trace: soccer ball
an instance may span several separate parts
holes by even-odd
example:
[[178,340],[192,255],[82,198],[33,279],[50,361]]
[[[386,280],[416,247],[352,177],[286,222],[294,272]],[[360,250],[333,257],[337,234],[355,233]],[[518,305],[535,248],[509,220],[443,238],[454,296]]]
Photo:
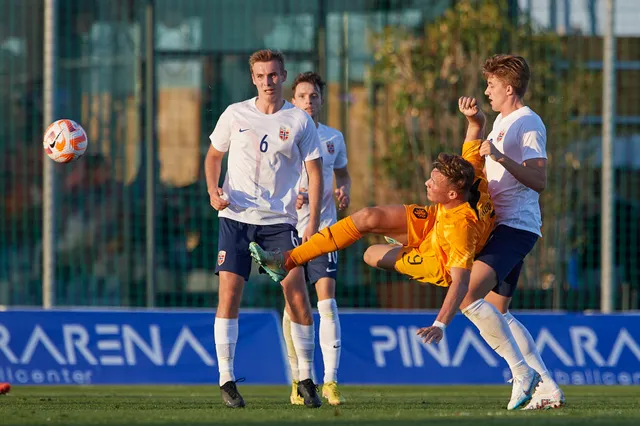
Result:
[[79,158],[85,153],[87,146],[87,136],[83,128],[74,121],[66,119],[62,119],[54,122],[45,130],[43,141],[43,147],[47,155],[53,160],[59,163],[67,163],[75,160]]

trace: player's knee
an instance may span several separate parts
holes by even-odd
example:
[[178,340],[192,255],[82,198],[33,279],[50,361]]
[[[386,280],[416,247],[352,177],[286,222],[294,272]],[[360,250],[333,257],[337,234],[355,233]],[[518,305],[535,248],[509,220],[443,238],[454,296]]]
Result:
[[379,252],[376,248],[372,246],[367,249],[364,254],[363,259],[367,265],[374,267],[379,267],[379,263],[381,259],[379,253]]
[[481,299],[485,299],[486,293],[477,288],[472,288],[470,287],[467,292],[461,303],[460,308],[463,309]]
[[315,283],[315,287],[318,298],[319,301],[324,300],[331,299],[335,299],[335,280],[331,278],[327,277],[322,277]]
[[366,264],[370,266],[375,267],[375,259],[370,246],[365,252],[363,256],[363,259]]
[[293,309],[298,309],[308,303],[308,295],[306,289],[306,283],[302,280],[291,280],[289,281],[283,281],[282,285],[286,301]]
[[366,233],[372,230],[377,228],[380,222],[382,217],[382,213],[379,208],[373,207],[368,207],[362,209],[355,213],[352,217],[356,226],[361,233]]
[[462,301],[460,305],[460,309],[462,310],[466,308],[477,300],[479,299],[473,295],[468,291],[467,292]]
[[299,324],[308,325],[313,323],[313,319],[309,299],[303,295],[297,294],[293,294],[288,298],[288,302],[290,306],[291,313],[290,317],[291,321]]
[[483,298],[495,287],[498,282],[497,279],[497,275],[495,271],[492,267],[481,261],[475,261],[473,265],[469,287],[465,300],[472,299],[471,302]]
[[237,318],[239,313],[240,303],[237,298],[231,297],[233,295],[224,295],[218,299],[218,305],[216,311],[219,316],[225,318]]

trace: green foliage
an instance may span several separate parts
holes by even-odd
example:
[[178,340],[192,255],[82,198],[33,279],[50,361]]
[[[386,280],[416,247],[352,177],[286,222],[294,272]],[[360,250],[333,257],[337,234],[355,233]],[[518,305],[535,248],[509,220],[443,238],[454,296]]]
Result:
[[509,20],[504,1],[484,0],[460,0],[437,20],[424,26],[423,30],[418,32],[402,27],[387,27],[375,37],[376,65],[373,71],[378,83],[384,86],[393,119],[388,120],[392,129],[385,156],[382,161],[386,173],[398,190],[404,190],[408,194],[424,193],[422,186],[433,160],[440,151],[458,152],[464,133],[464,121],[457,109],[457,97],[464,95],[477,97],[489,119],[489,126],[495,115],[485,101],[483,93],[485,86],[481,71],[485,58],[500,52],[516,53],[526,58],[532,70],[532,79],[525,101],[540,115],[547,125],[548,139],[554,141],[549,153],[550,161],[556,152],[564,152],[563,148],[580,132],[575,117],[585,113],[588,105],[589,88],[595,85],[595,77],[580,69],[578,61],[564,61],[570,66],[562,68],[558,65],[568,56],[566,40],[554,33],[539,30],[522,15],[515,24]]

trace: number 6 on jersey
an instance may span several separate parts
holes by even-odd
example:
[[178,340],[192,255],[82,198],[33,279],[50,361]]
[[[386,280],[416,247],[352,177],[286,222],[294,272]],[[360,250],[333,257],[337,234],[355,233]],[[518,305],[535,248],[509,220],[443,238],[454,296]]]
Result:
[[266,136],[265,134],[260,143],[260,151],[264,153],[267,152],[268,148],[267,135]]

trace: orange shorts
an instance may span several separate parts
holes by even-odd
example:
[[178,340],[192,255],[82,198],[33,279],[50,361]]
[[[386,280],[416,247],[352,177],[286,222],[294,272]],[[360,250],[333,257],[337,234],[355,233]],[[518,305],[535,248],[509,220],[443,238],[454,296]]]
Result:
[[[407,231],[408,243],[399,253],[396,259],[395,266],[395,270],[420,282],[429,283],[440,286],[450,286],[450,277],[442,264],[441,256],[438,256],[438,247],[432,247],[426,237],[432,237],[429,233],[432,230],[435,223],[435,214],[430,214],[426,208],[418,205],[405,205],[407,220]],[[435,210],[430,210],[435,213]]]

